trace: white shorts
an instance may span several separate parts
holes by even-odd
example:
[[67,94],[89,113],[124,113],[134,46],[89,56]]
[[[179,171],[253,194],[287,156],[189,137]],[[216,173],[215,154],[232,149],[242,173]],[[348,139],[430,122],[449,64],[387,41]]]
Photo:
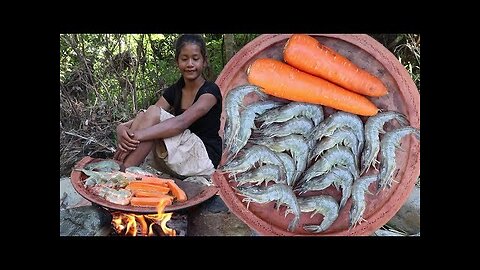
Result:
[[[147,157],[145,162],[157,169],[173,176],[183,178],[191,176],[211,176],[215,170],[213,164],[210,159],[202,140],[188,129],[182,132],[182,133],[172,137],[156,140],[153,148]],[[175,116],[164,110],[161,108],[160,117],[160,122],[164,121]],[[171,174],[173,170],[174,175]]]

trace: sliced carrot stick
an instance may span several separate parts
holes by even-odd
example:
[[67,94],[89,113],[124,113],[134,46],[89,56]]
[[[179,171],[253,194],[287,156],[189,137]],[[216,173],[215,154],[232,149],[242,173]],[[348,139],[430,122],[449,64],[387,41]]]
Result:
[[[151,191],[137,190],[133,190],[133,196],[138,197],[160,197],[163,195],[165,195],[169,193],[167,192],[163,192]],[[170,188],[167,189],[170,191]]]
[[168,186],[167,183],[168,182],[174,182],[174,180],[170,179],[154,177],[145,177],[147,176],[141,178],[143,179],[139,180],[144,183],[156,184],[159,185]]
[[373,96],[382,96],[387,94],[387,89],[381,80],[376,77],[365,70],[359,67],[343,56],[331,49],[321,44],[318,40],[311,36],[303,34],[293,34],[286,43],[283,54],[285,62],[298,69],[313,75],[321,77],[329,81],[339,85],[347,89],[364,95]]
[[264,92],[271,95],[289,100],[310,103],[319,104],[355,114],[366,116],[371,116],[377,114],[378,108],[366,97],[345,89],[318,77],[306,73],[275,59],[265,58],[259,58],[252,63],[247,70],[247,76],[250,83],[261,87]]
[[185,192],[174,182],[168,182],[169,187],[172,195],[176,198],[177,201],[182,202],[187,201],[187,196]]
[[130,201],[131,206],[148,207],[155,207],[162,201],[166,201],[166,205],[171,205],[173,201],[173,197],[168,195],[164,195],[161,197],[132,197]]
[[158,192],[163,194],[167,194],[170,190],[170,187],[167,187],[160,185],[146,183],[142,183],[142,181],[132,181],[124,188],[126,189],[134,191],[139,191],[139,190],[143,191]]

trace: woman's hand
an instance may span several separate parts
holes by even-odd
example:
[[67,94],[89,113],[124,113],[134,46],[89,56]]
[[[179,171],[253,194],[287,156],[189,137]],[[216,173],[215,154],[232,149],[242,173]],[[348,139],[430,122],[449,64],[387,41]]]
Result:
[[121,161],[123,161],[128,154],[132,151],[136,150],[137,147],[140,142],[141,141],[133,139],[134,135],[133,131],[132,131],[124,125],[122,124],[121,124],[117,126],[117,140],[118,142],[117,149],[114,155],[114,159]]

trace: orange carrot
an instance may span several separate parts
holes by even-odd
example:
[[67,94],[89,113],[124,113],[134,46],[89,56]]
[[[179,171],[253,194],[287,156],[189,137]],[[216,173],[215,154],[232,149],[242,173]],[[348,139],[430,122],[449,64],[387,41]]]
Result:
[[187,201],[187,196],[185,192],[173,181],[171,182],[167,182],[167,183],[169,186],[171,193],[176,199],[177,201],[182,202]]
[[252,84],[262,87],[265,93],[278,97],[294,101],[319,104],[355,114],[366,116],[371,116],[377,114],[378,108],[369,100],[366,97],[345,89],[318,77],[308,74],[278,60],[266,58],[261,58],[255,60],[249,67],[247,71],[248,81]]
[[286,43],[283,54],[285,62],[298,69],[316,76],[318,76],[352,91],[365,95],[379,97],[387,94],[387,89],[381,80],[359,67],[343,56],[331,49],[323,45],[316,38],[303,34],[293,34]]
[[169,189],[171,188],[160,185],[145,183],[141,183],[144,181],[132,181],[124,188],[126,189],[134,191],[140,191],[138,190],[144,191],[157,192],[161,193],[166,194],[171,190]]
[[161,197],[133,197],[130,199],[130,203],[132,206],[147,207],[154,207],[158,205],[161,201],[166,201],[166,205],[171,205],[173,201],[173,197],[168,195],[164,195]]
[[168,186],[167,183],[168,182],[174,182],[174,180],[170,179],[154,177],[150,177],[144,176],[140,181],[144,183],[157,184],[157,185]]
[[168,192],[149,191],[139,190],[132,190],[134,196],[137,197],[162,197],[160,196],[168,194]]

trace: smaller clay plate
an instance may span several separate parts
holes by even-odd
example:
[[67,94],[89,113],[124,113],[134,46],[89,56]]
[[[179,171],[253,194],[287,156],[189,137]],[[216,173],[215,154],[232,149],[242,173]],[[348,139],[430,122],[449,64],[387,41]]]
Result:
[[[158,213],[156,207],[137,207],[129,205],[120,205],[109,202],[101,197],[95,195],[89,192],[84,186],[84,181],[87,177],[84,173],[77,170],[82,168],[89,163],[99,161],[102,159],[97,159],[87,156],[78,162],[74,167],[71,174],[71,181],[76,191],[82,196],[93,203],[97,204],[110,209],[133,213],[150,214]],[[214,186],[205,186],[200,184],[174,179],[176,184],[186,192],[188,200],[184,202],[175,202],[171,205],[165,207],[164,212],[171,212],[188,208],[199,204],[214,196],[217,192],[218,188]]]

